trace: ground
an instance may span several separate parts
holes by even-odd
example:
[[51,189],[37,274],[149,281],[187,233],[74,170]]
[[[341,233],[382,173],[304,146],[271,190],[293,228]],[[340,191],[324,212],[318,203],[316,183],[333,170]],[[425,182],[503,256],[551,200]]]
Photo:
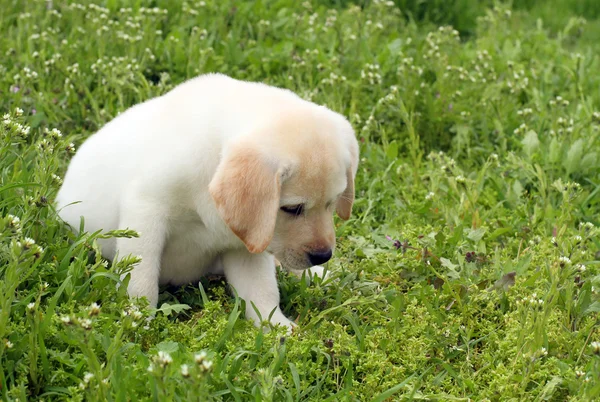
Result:
[[[0,393],[5,400],[214,400],[526,400],[585,401],[600,397],[600,230],[600,43],[600,3],[590,0],[523,1],[516,9],[486,1],[294,1],[252,2],[156,0],[85,2],[0,0],[0,320]],[[131,105],[163,93],[190,76],[212,71],[284,87],[348,116],[362,145],[354,214],[348,222],[336,221],[340,245],[328,267],[330,278],[310,283],[279,271],[283,311],[300,325],[291,337],[278,328],[265,334],[243,319],[243,302],[234,298],[220,279],[209,278],[196,286],[163,289],[159,310],[151,322],[143,305],[133,305],[116,285],[118,273],[131,268],[132,258],[111,265],[98,257],[96,240],[102,236],[132,236],[134,232],[71,234],[53,210],[53,200],[71,156],[86,137]]]

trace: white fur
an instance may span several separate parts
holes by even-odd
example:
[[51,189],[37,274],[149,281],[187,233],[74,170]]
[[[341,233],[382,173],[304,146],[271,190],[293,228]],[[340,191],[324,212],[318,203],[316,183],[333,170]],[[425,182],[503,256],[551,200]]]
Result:
[[[140,231],[140,238],[101,240],[103,256],[112,260],[117,256],[140,255],[143,261],[132,270],[128,290],[130,296],[146,296],[153,307],[157,305],[159,284],[183,285],[197,280],[207,273],[224,273],[229,283],[246,302],[246,316],[259,324],[257,315],[252,307],[253,302],[264,320],[275,309],[271,322],[291,327],[293,323],[280,311],[274,259],[268,251],[252,255],[222,219],[208,190],[212,178],[227,147],[253,129],[268,124],[273,115],[283,108],[314,108],[315,113],[324,114],[337,127],[348,123],[340,116],[324,108],[305,101],[288,91],[256,83],[243,82],[221,75],[205,75],[185,82],[166,94],[129,108],[84,142],[71,162],[56,200],[60,216],[75,230],[79,227],[81,216],[85,218],[85,231],[128,229]],[[340,146],[355,146],[353,135],[351,140],[340,139]]]

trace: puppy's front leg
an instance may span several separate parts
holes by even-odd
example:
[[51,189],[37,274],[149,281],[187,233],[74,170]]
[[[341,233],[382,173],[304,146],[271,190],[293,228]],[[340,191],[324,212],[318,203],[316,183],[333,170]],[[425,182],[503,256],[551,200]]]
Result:
[[142,261],[130,271],[131,276],[128,288],[129,297],[147,297],[151,308],[157,307],[158,297],[161,257],[166,235],[166,222],[158,210],[152,205],[131,197],[122,207],[119,228],[131,228],[141,233],[139,238],[117,238],[117,250],[121,258],[131,254],[142,257]]
[[277,282],[275,265],[273,256],[267,253],[252,254],[245,250],[229,252],[223,255],[222,259],[224,272],[228,282],[236,291],[239,297],[245,300],[246,306],[246,317],[254,321],[255,326],[260,326],[260,320],[252,306],[253,302],[263,320],[267,320],[271,312],[275,309],[270,320],[271,324],[278,324],[286,326],[290,329],[295,325],[282,312],[279,306],[280,296]]

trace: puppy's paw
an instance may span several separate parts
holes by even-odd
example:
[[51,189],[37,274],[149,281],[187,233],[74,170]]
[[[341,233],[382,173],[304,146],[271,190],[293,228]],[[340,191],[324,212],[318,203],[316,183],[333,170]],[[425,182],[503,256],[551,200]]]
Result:
[[145,297],[148,301],[148,307],[151,309],[155,309],[158,303],[159,293],[158,284],[150,283],[150,281],[140,280],[134,280],[138,278],[131,278],[128,287],[128,294],[130,298],[140,298]]
[[284,327],[287,335],[291,335],[294,329],[297,328],[297,324],[292,321],[286,317],[281,312],[276,312],[269,320],[262,321],[267,325],[263,325],[262,328],[264,332],[269,332],[273,326],[274,327],[279,326]]
[[271,324],[273,325],[277,325],[281,326],[285,328],[286,335],[288,336],[292,335],[296,330],[297,332],[298,325],[294,322],[286,318],[286,319],[279,322],[275,323],[271,320]]

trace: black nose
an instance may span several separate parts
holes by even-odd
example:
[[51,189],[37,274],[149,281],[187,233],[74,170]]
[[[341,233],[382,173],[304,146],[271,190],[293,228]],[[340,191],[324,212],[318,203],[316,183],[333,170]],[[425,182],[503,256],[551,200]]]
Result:
[[308,252],[308,257],[311,264],[314,265],[319,265],[324,263],[330,260],[332,256],[332,250],[330,249],[326,249],[328,250],[309,253]]

